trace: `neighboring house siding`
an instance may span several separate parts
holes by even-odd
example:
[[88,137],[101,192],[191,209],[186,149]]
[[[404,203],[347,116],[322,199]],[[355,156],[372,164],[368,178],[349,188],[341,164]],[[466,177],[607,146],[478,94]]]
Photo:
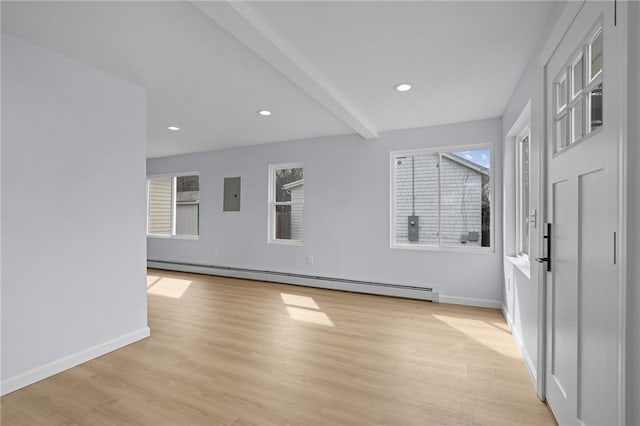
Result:
[[[469,232],[477,232],[480,236],[482,228],[482,181],[480,173],[451,160],[443,158],[442,171],[441,175],[442,201],[441,223],[442,241],[443,245],[451,244],[460,245],[462,235],[467,236]],[[481,246],[479,238],[477,242],[467,242],[466,245],[475,246]]]
[[[462,235],[467,236],[469,232],[477,232],[481,235],[482,207],[482,174],[457,162],[443,157],[441,180],[442,196],[442,245],[452,244],[460,245]],[[432,154],[413,155],[415,183],[415,213],[419,218],[419,244],[438,244],[438,155]],[[412,214],[412,155],[395,161],[395,237],[397,243],[408,243],[408,216]],[[481,241],[467,242],[468,246],[481,246]]]
[[304,185],[300,185],[290,189],[291,197],[291,239],[296,240],[302,240],[303,232],[303,214],[304,192]]
[[198,236],[198,224],[199,204],[195,203],[188,204],[177,204],[176,209],[176,235],[181,235]]
[[[419,244],[438,244],[438,159],[437,155],[428,154],[413,156],[415,175],[415,215],[419,216]],[[408,243],[408,216],[412,214],[412,155],[402,159],[396,160],[395,172],[396,202],[395,220],[396,242],[403,243]]]
[[164,177],[162,178],[153,178],[149,180],[148,230],[149,234],[171,235],[172,183],[172,177]]

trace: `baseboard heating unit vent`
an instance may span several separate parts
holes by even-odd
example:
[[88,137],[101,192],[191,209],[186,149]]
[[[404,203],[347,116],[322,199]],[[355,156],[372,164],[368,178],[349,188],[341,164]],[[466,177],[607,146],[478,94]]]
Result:
[[203,274],[274,282],[330,289],[346,291],[381,295],[439,302],[438,292],[431,288],[385,283],[316,276],[300,274],[219,266],[148,259],[146,265],[150,268]]

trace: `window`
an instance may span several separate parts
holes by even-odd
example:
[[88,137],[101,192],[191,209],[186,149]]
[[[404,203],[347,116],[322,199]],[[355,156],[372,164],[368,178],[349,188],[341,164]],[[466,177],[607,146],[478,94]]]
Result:
[[530,227],[529,222],[530,200],[530,178],[529,157],[530,135],[530,129],[527,128],[516,140],[516,155],[517,159],[516,164],[516,245],[517,255],[521,257],[529,257],[529,237]]
[[147,234],[151,236],[172,237],[197,237],[199,233],[199,202],[200,198],[199,175],[194,174],[174,176],[160,176],[148,178],[148,209]]
[[586,40],[554,82],[555,109],[554,113],[555,123],[555,151],[559,152],[585,139],[593,132],[603,125],[603,106],[602,102],[603,90],[602,84],[603,76],[603,58],[602,29],[597,29],[590,38]]
[[304,187],[303,165],[299,163],[291,164],[273,165],[269,166],[269,242],[296,244],[301,244],[303,239],[303,221]]
[[392,224],[391,247],[396,248],[491,248],[491,151],[489,146],[475,147],[471,150],[444,151],[438,150],[422,150],[395,152],[391,153],[391,189]]

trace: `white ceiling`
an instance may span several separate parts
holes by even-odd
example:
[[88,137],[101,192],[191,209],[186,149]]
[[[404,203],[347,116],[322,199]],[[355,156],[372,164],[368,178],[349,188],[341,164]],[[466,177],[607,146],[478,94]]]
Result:
[[[381,131],[459,122],[501,116],[555,4],[541,1],[471,2],[294,1],[272,2],[2,2],[2,30],[147,88],[148,94],[148,157],[157,157],[292,139],[358,133],[371,140]],[[410,81],[414,89],[406,93],[394,92],[393,85]],[[270,117],[260,117],[255,112],[263,107],[274,112]],[[169,124],[181,127],[180,133],[165,129]]]

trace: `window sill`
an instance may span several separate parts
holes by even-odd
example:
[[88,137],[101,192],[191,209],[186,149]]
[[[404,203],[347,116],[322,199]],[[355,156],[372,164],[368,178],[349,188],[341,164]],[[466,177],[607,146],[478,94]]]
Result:
[[270,244],[282,245],[297,246],[303,246],[303,241],[301,240],[285,240],[275,239],[271,239],[267,242]]
[[177,235],[170,236],[166,235],[148,234],[147,233],[147,238],[165,239],[172,240],[199,240],[199,236]]
[[508,261],[525,275],[529,280],[531,279],[530,272],[531,268],[530,267],[530,262],[528,258],[511,256],[507,256],[504,258]]
[[407,245],[397,244],[395,245],[391,245],[391,249],[409,250],[426,251],[452,252],[465,253],[481,253],[485,254],[494,253],[495,251],[493,247],[450,247],[419,245]]

